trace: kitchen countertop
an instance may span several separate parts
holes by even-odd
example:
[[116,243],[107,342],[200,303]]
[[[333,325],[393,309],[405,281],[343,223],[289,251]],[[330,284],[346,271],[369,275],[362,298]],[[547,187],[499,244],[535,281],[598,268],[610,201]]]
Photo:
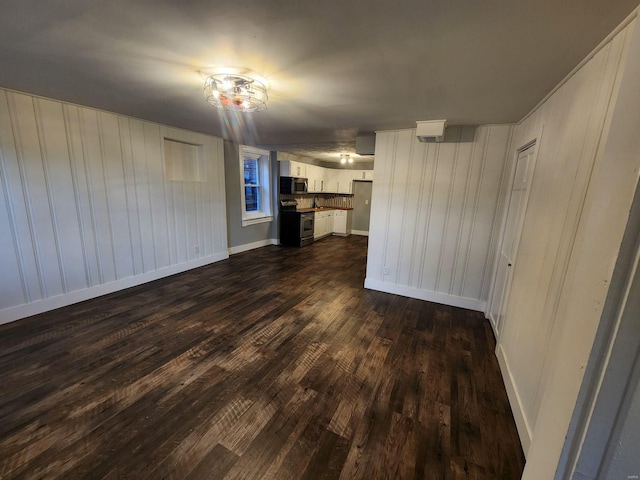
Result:
[[300,212],[317,212],[333,210],[353,210],[353,208],[341,207],[320,207],[316,208],[310,207],[308,208],[298,208],[297,211]]

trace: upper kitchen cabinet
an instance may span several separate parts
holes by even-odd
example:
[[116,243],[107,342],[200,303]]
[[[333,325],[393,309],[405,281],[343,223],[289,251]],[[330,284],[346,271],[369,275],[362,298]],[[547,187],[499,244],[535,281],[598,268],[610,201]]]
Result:
[[352,194],[352,179],[353,181],[355,171],[351,170],[339,170],[337,190],[337,193]]
[[302,177],[307,178],[307,169],[309,165],[300,162],[292,161],[280,161],[280,176]]
[[308,187],[309,193],[320,193],[326,191],[326,169],[318,166],[312,165],[307,165],[307,169]]
[[357,170],[341,168],[326,168],[308,163],[304,163],[290,158],[296,158],[293,154],[279,153],[280,176],[302,177],[308,179],[308,193],[314,194],[318,193],[349,194],[353,194],[353,180],[373,180],[373,170]]
[[351,193],[352,170],[334,169],[327,169],[327,192],[332,193]]
[[357,175],[353,178],[356,180],[368,180],[372,181],[373,179],[373,170],[361,170],[359,171],[355,171],[353,172]]

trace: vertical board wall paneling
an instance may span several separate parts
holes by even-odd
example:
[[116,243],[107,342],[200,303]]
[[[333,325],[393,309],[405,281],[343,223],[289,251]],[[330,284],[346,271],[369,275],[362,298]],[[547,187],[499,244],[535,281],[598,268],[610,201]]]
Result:
[[10,306],[11,302],[26,303],[32,298],[26,279],[26,266],[20,247],[22,243],[16,225],[16,210],[20,211],[12,200],[12,196],[20,197],[22,193],[11,189],[22,184],[18,181],[20,177],[17,166],[17,154],[12,131],[7,97],[4,91],[0,89],[0,190],[0,224],[8,228],[0,228],[0,263],[3,267],[4,274],[0,276],[0,291],[5,293],[0,299],[0,309]]
[[544,398],[547,372],[566,353],[550,351],[551,337],[555,322],[563,323],[564,319],[558,317],[558,307],[564,291],[567,271],[574,246],[580,241],[576,236],[596,157],[617,82],[621,74],[620,66],[629,27],[627,26],[606,44],[550,97],[514,129],[515,149],[544,127],[544,134],[538,146],[538,154],[508,301],[498,347],[498,352],[508,391],[513,392],[511,400],[516,419],[522,419],[518,426],[524,445],[528,445],[534,432],[539,410]]
[[119,116],[118,121],[121,143],[121,151],[124,181],[125,200],[127,207],[127,216],[131,256],[131,266],[133,270],[133,275],[138,275],[143,272],[142,265],[142,248],[140,240],[140,225],[139,208],[137,199],[136,184],[136,177],[134,167],[133,147],[132,143],[130,122],[128,118]]
[[[545,299],[543,315],[552,319],[545,337],[541,339],[544,350],[549,348],[552,328],[557,316],[561,293],[563,291],[572,249],[575,241],[580,217],[582,212],[597,151],[601,140],[606,115],[610,104],[615,82],[620,61],[626,35],[624,33],[617,41],[603,48],[603,64],[588,64],[585,73],[588,77],[584,90],[578,93],[582,96],[595,92],[593,105],[586,125],[583,130],[574,127],[574,136],[570,137],[574,144],[579,146],[578,159],[591,159],[591,164],[575,166],[571,172],[574,179],[574,184],[567,201],[568,207],[564,219],[558,259],[553,268],[551,277],[552,281]],[[535,399],[534,409],[536,417],[539,410],[543,391],[541,386],[545,378],[545,368],[552,356],[544,354]],[[570,158],[572,149],[567,147],[563,154]],[[588,67],[592,67],[596,71],[590,72]]]
[[540,108],[537,112],[516,128],[519,138],[523,137],[522,130],[533,131],[542,122],[545,126],[545,135],[540,145],[522,235],[500,342],[521,403],[519,407],[532,435],[543,394],[544,367],[551,352],[548,351],[551,334],[579,221],[616,76],[625,37],[624,32],[601,50]]
[[[0,89],[0,231],[2,271],[0,275],[0,323],[12,320],[226,258],[226,223],[222,140],[211,137],[61,102]],[[165,135],[201,146],[207,170],[204,181],[166,181],[162,148]]]
[[89,252],[89,246],[93,244],[87,240],[87,235],[90,239],[93,234],[93,226],[87,200],[88,194],[84,164],[84,157],[79,124],[77,108],[67,105],[63,105],[63,120],[65,125],[66,141],[68,152],[70,173],[72,181],[72,188],[75,204],[75,211],[79,235],[80,250],[75,255],[82,254],[82,262],[84,273],[84,284],[76,288],[70,286],[70,291],[80,288],[87,288],[98,283],[94,275],[97,275],[97,268],[94,262],[96,258],[95,251]]
[[491,280],[486,271],[491,259],[490,248],[497,223],[496,218],[500,184],[511,132],[511,126],[487,126],[483,127],[450,127],[447,131],[447,141],[442,143],[419,143],[413,130],[378,132],[376,143],[376,182],[373,187],[373,205],[379,214],[372,218],[366,287],[481,310],[488,290],[484,284]]
[[142,273],[152,271],[157,268],[156,245],[154,234],[154,225],[151,206],[150,184],[140,180],[149,178],[147,159],[147,153],[145,141],[145,125],[141,120],[129,119],[129,123],[131,142],[131,148],[133,163],[133,176],[135,184],[136,206],[137,213],[140,250],[141,254],[140,257]]
[[84,259],[78,217],[78,211],[74,188],[64,113],[60,103],[35,98],[34,103],[36,108],[45,177],[49,196],[49,213],[52,219],[55,244],[57,252],[56,257],[62,281],[63,293],[87,287],[87,278],[84,265]]
[[111,232],[106,189],[106,181],[103,170],[103,159],[100,139],[101,135],[98,123],[97,111],[88,109],[80,108],[80,117],[85,163],[87,174],[88,191],[94,230],[94,237],[97,260],[99,284],[111,282],[116,280],[113,246],[111,239]]
[[12,113],[15,119],[14,127],[19,129],[18,141],[19,161],[21,169],[29,224],[31,243],[37,269],[38,279],[41,289],[41,298],[63,294],[62,277],[58,257],[55,227],[52,215],[52,206],[50,202],[50,193],[45,174],[45,162],[43,148],[39,135],[38,120],[33,98],[25,96],[11,95],[15,109]]
[[153,241],[155,245],[156,259],[156,269],[167,267],[171,264],[170,259],[169,227],[167,215],[167,200],[165,189],[164,174],[162,164],[162,139],[160,133],[159,126],[144,121],[144,133],[145,155],[149,185],[151,211],[153,222]]

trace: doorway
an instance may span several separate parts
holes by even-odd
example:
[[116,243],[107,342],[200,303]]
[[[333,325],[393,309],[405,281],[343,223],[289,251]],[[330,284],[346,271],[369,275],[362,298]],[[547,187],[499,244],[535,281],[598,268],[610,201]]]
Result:
[[535,141],[518,150],[515,171],[508,203],[506,220],[500,245],[499,257],[494,279],[492,296],[490,302],[489,317],[497,338],[500,331],[505,311],[512,274],[514,269],[518,246],[527,204],[528,194],[534,166]]
[[354,180],[353,183],[353,211],[352,234],[369,236],[369,229],[372,192],[372,181]]

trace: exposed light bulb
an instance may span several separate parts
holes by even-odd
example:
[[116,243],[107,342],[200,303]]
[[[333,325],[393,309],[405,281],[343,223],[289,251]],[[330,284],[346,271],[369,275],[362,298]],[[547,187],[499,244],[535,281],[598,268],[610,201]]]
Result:
[[341,156],[341,161],[340,159],[341,164],[345,164],[346,162],[346,158],[343,156]]
[[223,89],[227,90],[231,89],[233,85],[231,81],[227,78],[225,78],[222,83],[222,85]]
[[348,161],[350,164],[353,163],[353,159],[349,156],[348,157]]

